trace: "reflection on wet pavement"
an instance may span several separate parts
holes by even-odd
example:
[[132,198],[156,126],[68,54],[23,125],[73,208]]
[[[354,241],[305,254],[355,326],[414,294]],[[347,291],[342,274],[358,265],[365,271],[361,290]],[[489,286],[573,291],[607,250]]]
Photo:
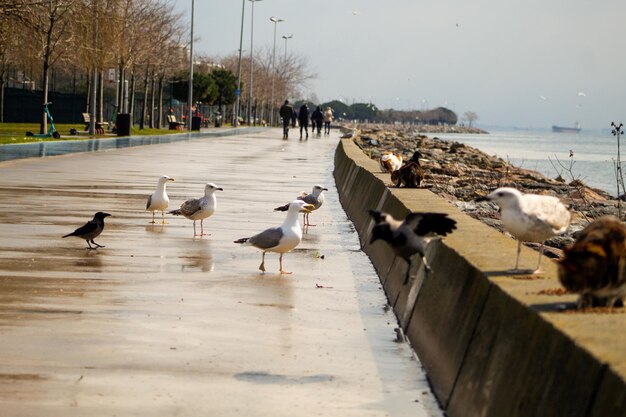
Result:
[[[4,416],[88,416],[141,414],[150,416],[197,415],[293,416],[296,408],[299,415],[381,416],[440,415],[436,410],[423,411],[427,401],[414,399],[429,387],[408,345],[395,343],[395,318],[381,310],[386,301],[377,278],[339,204],[330,168],[337,138],[312,139],[307,142],[283,141],[278,129],[255,135],[205,139],[60,157],[0,163],[0,338],[0,415]],[[316,227],[308,227],[299,248],[284,256],[285,268],[294,275],[280,275],[277,254],[267,253],[265,275],[259,272],[260,251],[234,244],[234,240],[282,223],[285,215],[272,209],[315,184],[325,184],[329,189],[324,206],[314,213]],[[203,223],[210,236],[193,238],[191,221],[167,215],[168,224],[149,224],[151,214],[145,211],[146,197],[153,191],[156,178],[164,174],[177,178],[168,187],[171,209],[198,193],[207,181],[222,185],[215,214]],[[87,250],[84,240],[60,238],[93,217],[96,210],[111,213],[102,234],[95,240],[106,248]]]

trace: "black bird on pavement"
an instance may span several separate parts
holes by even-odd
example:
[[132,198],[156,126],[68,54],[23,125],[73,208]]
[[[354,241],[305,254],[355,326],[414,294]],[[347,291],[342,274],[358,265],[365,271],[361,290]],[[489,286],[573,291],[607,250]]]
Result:
[[411,257],[416,254],[420,255],[427,274],[431,271],[431,267],[427,263],[425,255],[426,249],[432,238],[438,235],[443,237],[456,229],[456,221],[450,218],[444,213],[420,212],[409,213],[403,221],[393,218],[390,214],[374,210],[368,210],[375,222],[372,232],[370,244],[380,239],[386,241],[392,248],[395,254],[405,260],[409,264],[403,286],[408,283],[412,264]]
[[[104,246],[98,244],[93,240],[101,234],[105,225],[103,220],[107,217],[112,215],[104,212],[96,212],[92,220],[89,221],[84,225],[73,232],[62,237],[64,238],[72,236],[81,238],[87,241],[89,249],[96,249]],[[96,246],[94,247],[91,246],[90,242]]]

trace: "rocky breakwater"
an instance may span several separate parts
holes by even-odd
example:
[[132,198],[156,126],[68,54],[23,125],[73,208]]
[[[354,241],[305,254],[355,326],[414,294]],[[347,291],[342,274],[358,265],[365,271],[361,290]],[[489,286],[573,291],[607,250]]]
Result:
[[[588,187],[583,183],[577,180],[568,183],[562,179],[551,179],[535,171],[517,167],[498,157],[488,155],[479,150],[455,141],[444,140],[424,135],[414,126],[368,125],[356,126],[353,136],[355,143],[373,159],[378,160],[383,153],[390,151],[408,160],[417,149],[422,155],[421,165],[424,169],[425,175],[420,187],[427,188],[444,198],[467,214],[503,232],[497,206],[492,203],[476,203],[475,199],[485,195],[499,187],[513,187],[525,193],[531,193],[556,196],[569,206],[572,216],[572,223],[567,232],[546,242],[546,256],[559,257],[563,246],[573,242],[577,234],[592,220],[606,214],[618,215],[617,201],[604,191]],[[536,243],[528,246],[539,248]],[[396,186],[390,182],[389,187]]]

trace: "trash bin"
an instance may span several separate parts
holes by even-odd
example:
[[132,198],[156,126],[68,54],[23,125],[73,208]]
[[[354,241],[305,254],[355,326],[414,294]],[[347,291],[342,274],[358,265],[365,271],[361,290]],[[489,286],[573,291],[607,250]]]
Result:
[[131,128],[131,115],[128,113],[118,113],[116,118],[117,136],[130,136]]
[[199,131],[201,126],[202,118],[198,116],[194,116],[192,117],[192,121],[191,130],[194,131]]
[[215,118],[214,127],[218,128],[222,126],[222,116],[220,112],[216,112],[215,114]]

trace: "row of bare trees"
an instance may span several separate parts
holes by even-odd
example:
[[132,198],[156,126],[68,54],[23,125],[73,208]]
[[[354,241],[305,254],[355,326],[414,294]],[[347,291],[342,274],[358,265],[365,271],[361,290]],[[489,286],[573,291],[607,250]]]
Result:
[[[87,80],[84,86],[92,123],[103,121],[103,100],[106,85],[104,79],[110,69],[115,68],[115,105],[118,112],[136,113],[134,96],[142,93],[141,127],[147,119],[151,128],[164,112],[162,108],[164,90],[174,77],[180,77],[188,67],[188,49],[187,18],[176,12],[172,0],[1,0],[0,5],[0,86],[3,93],[10,71],[19,71],[25,79],[39,80],[42,92],[42,104],[48,101],[50,71],[54,68],[57,79],[75,79],[77,71]],[[306,59],[291,55],[277,62],[276,71],[272,71],[270,48],[261,48],[254,58],[254,90],[252,95],[255,109],[268,109],[270,105],[272,78],[274,78],[276,101],[280,102],[286,97],[295,97],[305,89],[306,82],[314,76],[307,67]],[[210,71],[213,65],[228,69],[235,75],[237,71],[237,54],[220,58],[198,58],[204,65],[198,65],[196,71]],[[242,66],[242,80],[248,79],[250,64],[246,58]],[[47,120],[42,111],[41,132],[47,131]],[[4,98],[0,96],[0,118],[3,113]],[[247,104],[247,94],[242,94],[242,104]]]

